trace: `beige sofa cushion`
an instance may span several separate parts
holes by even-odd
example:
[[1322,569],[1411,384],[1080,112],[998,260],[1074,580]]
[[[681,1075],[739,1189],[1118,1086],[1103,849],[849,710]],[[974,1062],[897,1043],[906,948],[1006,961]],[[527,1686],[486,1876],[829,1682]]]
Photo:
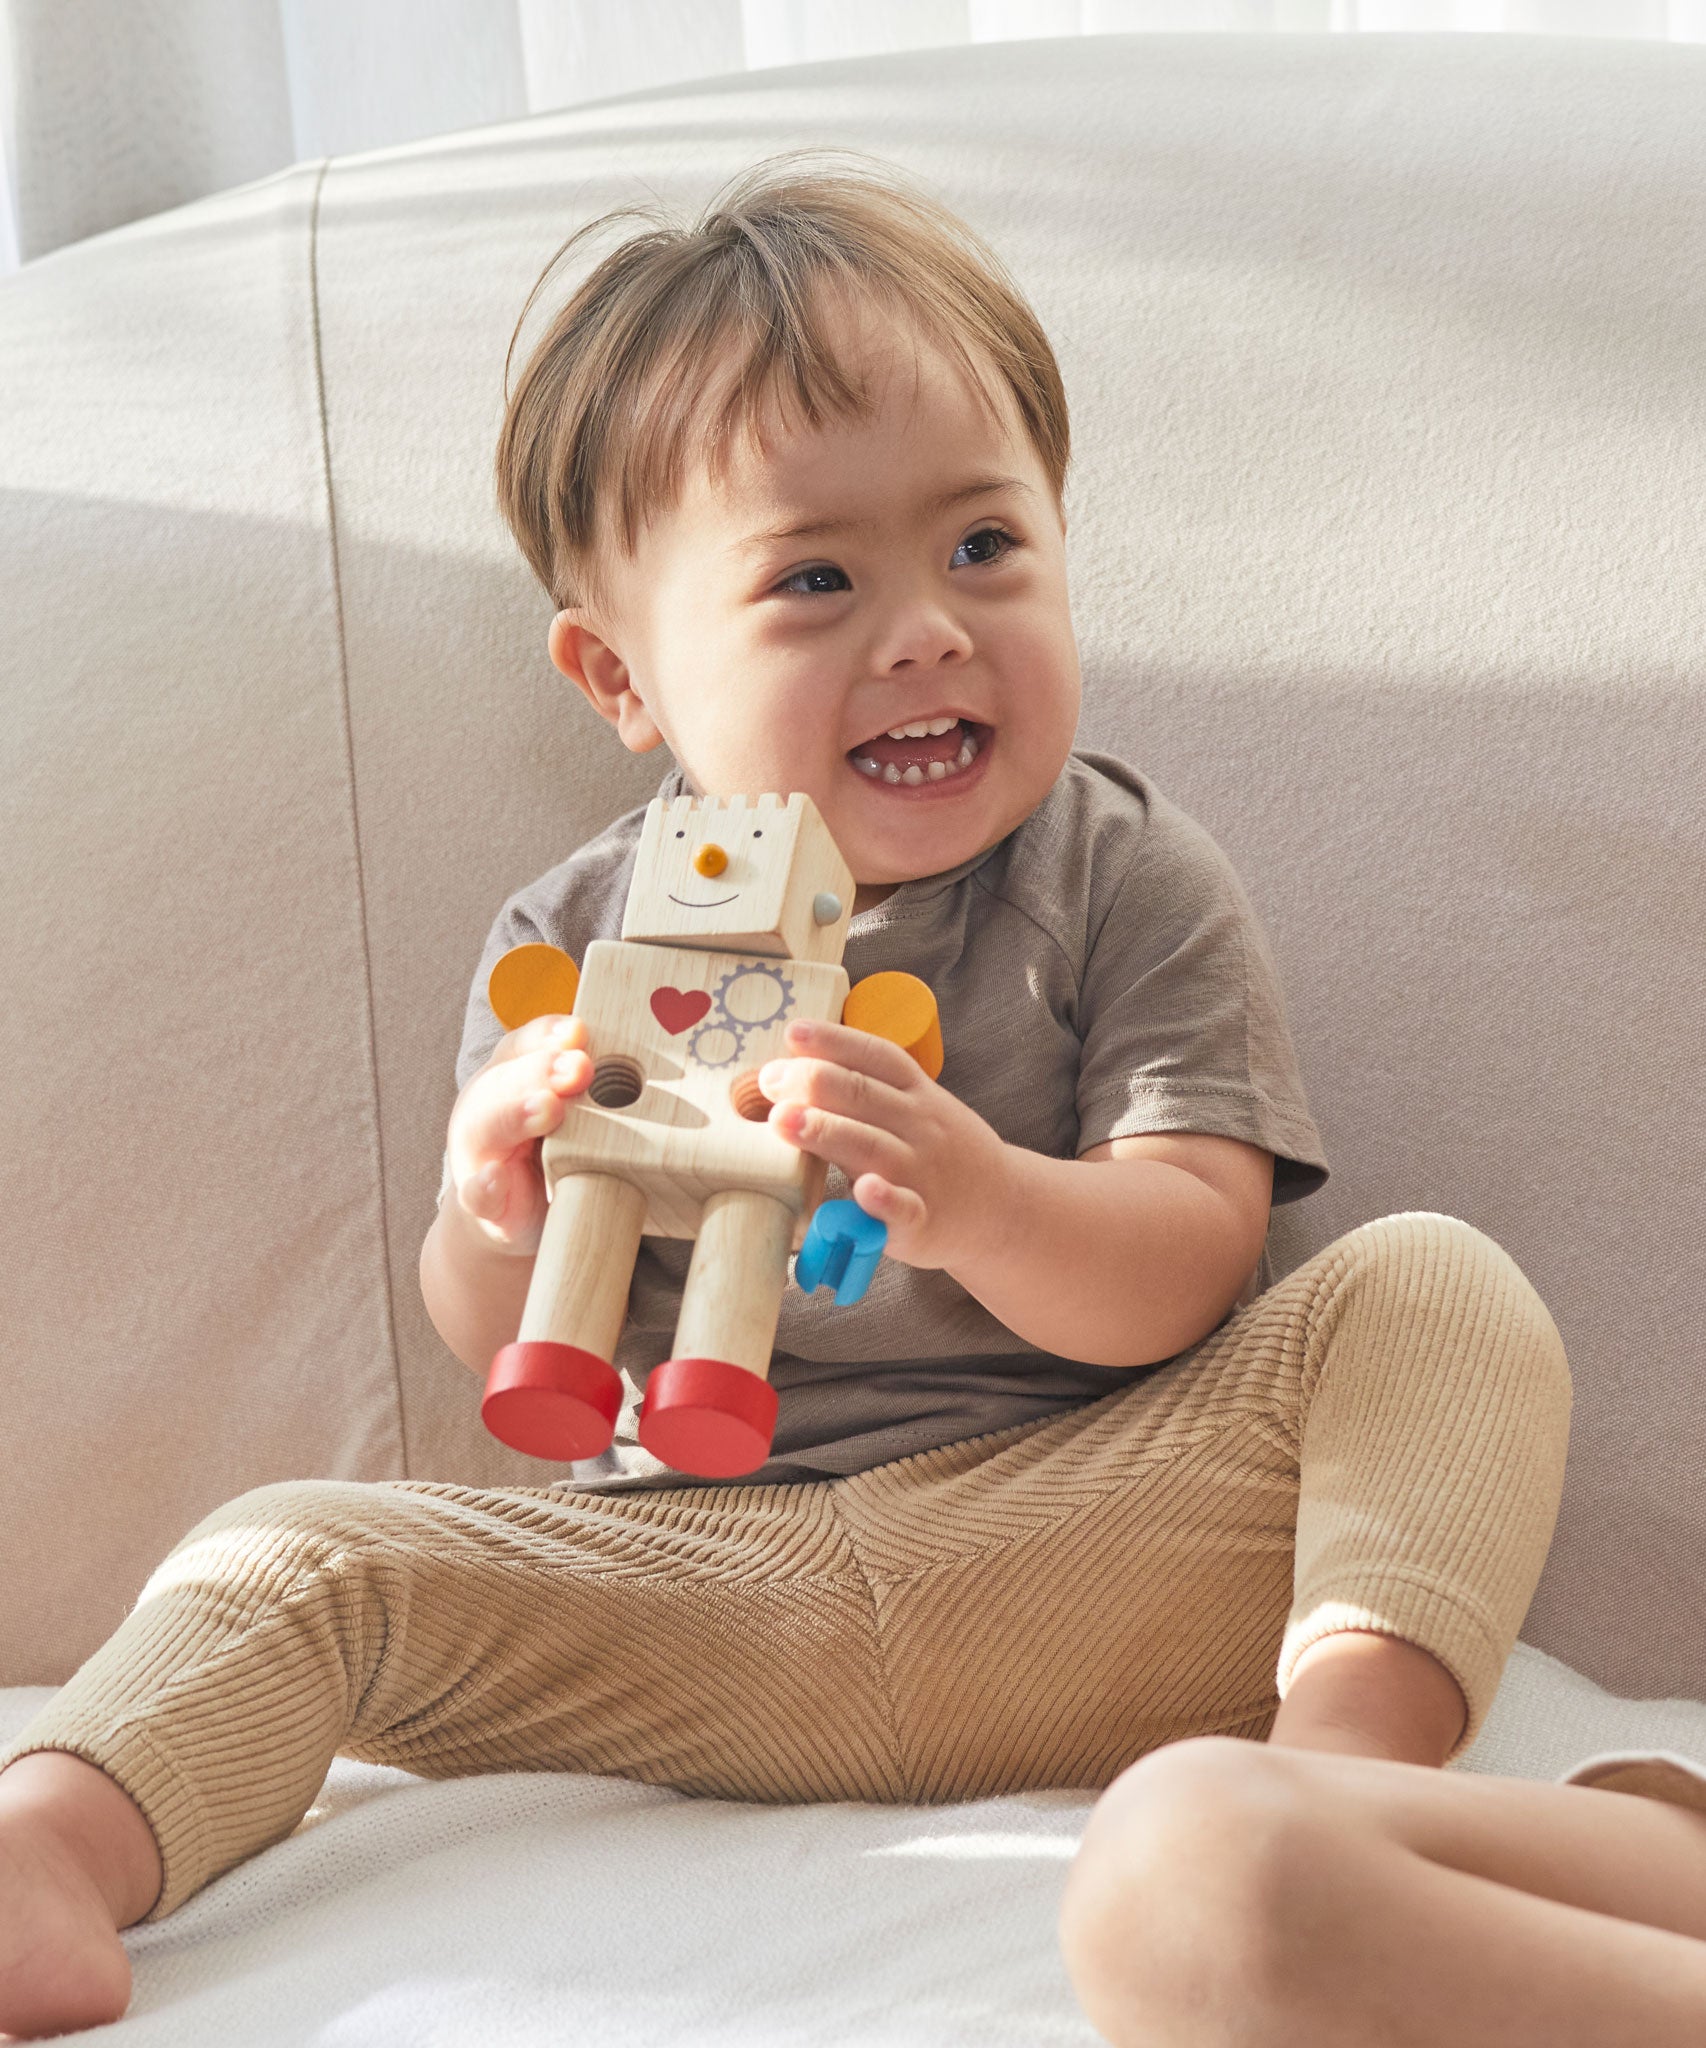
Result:
[[692,205],[754,156],[805,142],[866,147],[919,171],[1006,252],[1056,340],[1075,413],[1069,548],[1088,689],[1082,743],[1126,754],[1218,836],[1269,927],[1334,1180],[1274,1224],[1280,1270],[1363,1218],[1405,1208],[1462,1214],[1511,1250],[1554,1309],[1579,1377],[1567,1508],[1527,1633],[1546,1650],[1623,1689],[1706,1693],[1706,1644],[1691,1596],[1706,1561],[1697,1313],[1706,1227],[1706,1115],[1697,1081],[1706,868],[1700,795],[1705,131],[1706,52],[1492,37],[1140,37],[978,47],[753,75],[308,167],[67,249],[0,285],[1,942],[8,971],[0,1207],[8,1225],[0,1683],[54,1683],[117,1621],[153,1562],[199,1515],[240,1489],[295,1473],[538,1484],[550,1474],[481,1431],[474,1381],[437,1342],[417,1294],[468,980],[498,903],[655,785],[657,762],[623,756],[546,661],[548,607],[495,515],[489,470],[509,331],[542,263],[589,213],[649,196]]

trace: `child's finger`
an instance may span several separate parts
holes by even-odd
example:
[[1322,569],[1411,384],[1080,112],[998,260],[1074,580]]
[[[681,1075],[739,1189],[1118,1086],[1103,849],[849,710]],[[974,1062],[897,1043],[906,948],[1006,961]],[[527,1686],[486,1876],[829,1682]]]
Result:
[[458,1186],[456,1200],[491,1243],[517,1256],[535,1251],[540,1240],[546,1207],[542,1177],[531,1160],[524,1157],[521,1162],[492,1163]]
[[497,1221],[506,1215],[515,1196],[517,1178],[530,1180],[534,1172],[528,1146],[518,1145],[496,1155],[464,1156],[460,1166],[453,1166],[453,1182],[458,1200],[468,1212],[488,1221]]
[[525,1139],[537,1139],[542,1130],[554,1130],[563,1118],[563,1098],[580,1094],[592,1077],[592,1062],[583,1052],[570,1050],[565,1053],[532,1053],[528,1059],[517,1059],[495,1072],[482,1105],[490,1148],[501,1152]]
[[498,1042],[485,1064],[489,1068],[541,1050],[548,1052],[570,1049],[585,1049],[589,1040],[584,1020],[573,1014],[543,1014],[507,1033]]
[[474,1207],[466,1191],[492,1169],[498,1173],[499,1189],[491,1198],[493,1206],[475,1211],[489,1217],[506,1209],[509,1173],[530,1168],[535,1143],[561,1123],[567,1099],[583,1091],[590,1083],[594,1065],[584,1050],[555,1051],[548,1048],[479,1071],[465,1087],[451,1116],[448,1143],[454,1178],[465,1207]]
[[496,1163],[484,1167],[469,1178],[460,1188],[459,1195],[464,1207],[480,1218],[490,1220],[500,1216],[507,1205],[507,1192],[503,1185],[504,1177],[502,1169]]
[[923,1198],[916,1190],[895,1184],[874,1173],[863,1173],[851,1186],[852,1197],[866,1213],[890,1226],[891,1230],[920,1230],[928,1220],[928,1210]]
[[518,1142],[489,1151],[475,1151],[466,1146],[452,1146],[452,1178],[458,1202],[466,1212],[507,1236],[516,1230],[535,1226],[544,1208],[544,1189],[537,1138],[525,1136]]
[[894,1135],[876,1127],[794,1102],[775,1104],[767,1120],[772,1128],[798,1148],[841,1168],[851,1181],[859,1172],[875,1171],[888,1176],[899,1176],[909,1153]]
[[826,1020],[795,1019],[785,1027],[785,1040],[790,1052],[825,1059],[852,1071],[860,1072],[897,1089],[907,1089],[926,1077],[915,1059],[901,1047],[870,1032]]
[[795,1102],[900,1133],[915,1110],[901,1091],[864,1071],[850,1069],[827,1059],[797,1057],[767,1061],[759,1070],[758,1086],[772,1103]]

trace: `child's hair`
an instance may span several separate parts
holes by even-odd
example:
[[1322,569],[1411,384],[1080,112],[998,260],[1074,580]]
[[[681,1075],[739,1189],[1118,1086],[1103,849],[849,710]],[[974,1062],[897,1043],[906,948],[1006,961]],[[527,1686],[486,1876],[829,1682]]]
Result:
[[[722,472],[734,433],[754,431],[767,400],[795,402],[808,425],[869,414],[870,398],[839,360],[833,286],[873,299],[959,362],[985,405],[988,368],[1004,381],[1058,498],[1063,493],[1069,454],[1068,410],[1058,366],[1044,330],[996,254],[953,213],[879,161],[837,151],[833,170],[812,169],[821,152],[795,152],[754,165],[717,193],[690,228],[653,209],[623,207],[585,224],[560,247],[528,295],[505,358],[506,409],[494,464],[500,511],[557,608],[598,602],[601,550],[617,543],[630,556],[647,520],[678,501],[690,441],[713,475]],[[633,217],[652,224],[605,256],[555,316],[509,394],[507,373],[521,326],[546,278],[568,252],[610,223]],[[730,354],[733,372],[721,397],[706,369]]]

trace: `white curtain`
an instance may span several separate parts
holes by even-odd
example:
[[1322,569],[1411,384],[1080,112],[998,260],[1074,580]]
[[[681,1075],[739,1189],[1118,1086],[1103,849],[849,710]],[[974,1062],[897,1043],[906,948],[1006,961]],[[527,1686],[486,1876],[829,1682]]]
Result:
[[1479,30],[1706,42],[1706,0],[0,0],[0,274],[78,238],[323,155],[364,150],[687,79],[829,58],[980,41],[1138,31],[1403,32]]

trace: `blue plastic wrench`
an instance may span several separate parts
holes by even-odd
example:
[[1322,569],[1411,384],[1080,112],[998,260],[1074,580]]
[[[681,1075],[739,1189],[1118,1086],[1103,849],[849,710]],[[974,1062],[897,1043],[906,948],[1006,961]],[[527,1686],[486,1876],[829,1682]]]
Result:
[[808,1295],[822,1285],[833,1288],[835,1305],[850,1305],[863,1297],[881,1258],[887,1240],[887,1225],[863,1211],[851,1198],[824,1202],[814,1212],[795,1260],[795,1280]]

